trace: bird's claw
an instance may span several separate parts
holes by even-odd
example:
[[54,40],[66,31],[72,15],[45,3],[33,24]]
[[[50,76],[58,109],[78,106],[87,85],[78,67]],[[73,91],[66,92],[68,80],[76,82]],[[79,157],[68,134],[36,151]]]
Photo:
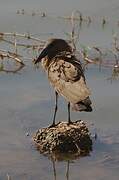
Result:
[[68,126],[74,123],[71,121],[70,120],[67,124]]
[[54,124],[52,124],[47,128],[52,128],[56,126],[56,124],[52,123]]

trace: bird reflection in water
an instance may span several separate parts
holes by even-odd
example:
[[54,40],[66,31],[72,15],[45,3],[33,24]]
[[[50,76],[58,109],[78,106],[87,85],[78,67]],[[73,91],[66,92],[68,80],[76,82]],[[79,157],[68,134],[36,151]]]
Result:
[[[57,176],[56,165],[56,161],[53,157],[52,159],[53,171],[54,180],[57,180]],[[66,180],[69,180],[69,176],[70,164],[70,160],[67,160],[66,165],[66,169],[65,174]]]
[[53,171],[54,180],[58,180],[59,179],[58,176],[59,173],[57,172],[56,163],[57,162],[65,162],[66,169],[65,170],[65,178],[63,179],[70,180],[70,164],[76,162],[74,161],[82,157],[90,156],[90,152],[86,152],[88,153],[84,152],[86,153],[80,155],[80,156],[76,154],[71,153],[73,154],[67,153],[68,154],[59,153],[55,153],[51,154],[49,159],[50,159],[52,163],[52,167]]

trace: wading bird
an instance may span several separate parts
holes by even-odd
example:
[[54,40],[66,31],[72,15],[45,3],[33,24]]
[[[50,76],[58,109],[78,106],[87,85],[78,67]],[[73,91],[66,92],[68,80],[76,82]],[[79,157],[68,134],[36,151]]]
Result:
[[72,109],[76,111],[85,111],[89,112],[92,111],[91,102],[90,97],[89,99],[90,92],[86,84],[84,73],[80,62],[75,56],[72,51],[71,47],[65,40],[61,39],[49,39],[44,48],[38,58],[35,60],[35,64],[36,64],[41,61],[43,67],[47,73],[49,81],[51,83],[55,90],[55,94],[56,98],[54,115],[53,118],[53,122],[51,126],[51,127],[55,126],[55,120],[56,114],[58,107],[57,105],[58,101],[58,95],[61,95],[67,100],[68,104],[68,124],[72,123],[70,116],[70,104],[72,105]]

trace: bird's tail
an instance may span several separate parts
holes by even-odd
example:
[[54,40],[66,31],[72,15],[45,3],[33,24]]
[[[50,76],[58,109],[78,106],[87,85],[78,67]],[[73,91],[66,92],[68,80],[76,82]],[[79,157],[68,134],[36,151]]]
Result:
[[82,101],[79,102],[75,104],[72,104],[72,110],[78,111],[82,111],[91,112],[92,110],[91,103],[92,105],[92,103],[89,97],[88,97]]

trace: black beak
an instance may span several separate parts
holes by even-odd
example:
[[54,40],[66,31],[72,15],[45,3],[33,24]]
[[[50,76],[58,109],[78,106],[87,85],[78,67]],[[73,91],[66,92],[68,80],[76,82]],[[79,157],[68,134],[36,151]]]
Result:
[[39,56],[34,62],[36,64],[41,61],[41,59],[48,55],[48,51],[50,51],[47,49],[50,49],[46,47],[44,50],[43,48],[43,50]]

